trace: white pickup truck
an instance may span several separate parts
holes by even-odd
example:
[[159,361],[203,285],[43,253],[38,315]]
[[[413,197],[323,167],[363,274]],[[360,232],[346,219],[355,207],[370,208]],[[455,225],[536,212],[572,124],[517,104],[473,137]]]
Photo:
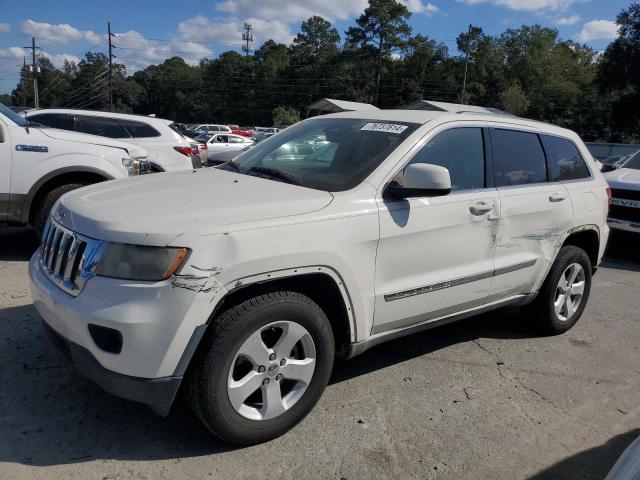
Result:
[[34,225],[37,233],[41,234],[52,206],[65,193],[83,186],[111,179],[135,176],[149,170],[146,151],[141,147],[108,138],[33,125],[4,105],[0,103],[0,224]]
[[[579,320],[589,297],[591,278],[603,254],[607,240],[608,187],[586,147],[575,133],[558,127],[505,115],[470,113],[461,105],[458,112],[387,110],[338,113],[305,120],[260,143],[218,168],[152,175],[93,186],[64,196],[55,206],[41,244],[29,263],[33,301],[51,335],[67,350],[79,371],[113,394],[150,405],[159,413],[167,414],[182,382],[195,413],[214,434],[229,442],[248,445],[281,435],[302,419],[318,401],[330,377],[335,355],[350,358],[384,341],[504,306],[522,306],[546,334],[564,333]],[[289,151],[311,141],[318,146],[292,156]]]

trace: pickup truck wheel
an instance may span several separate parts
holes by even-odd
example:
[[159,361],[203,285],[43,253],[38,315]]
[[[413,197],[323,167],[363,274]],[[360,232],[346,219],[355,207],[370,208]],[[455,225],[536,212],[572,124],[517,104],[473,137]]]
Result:
[[67,184],[61,185],[52,189],[45,194],[40,202],[36,207],[35,213],[33,217],[33,225],[39,238],[41,238],[49,215],[53,206],[62,195],[73,190],[86,186],[88,184],[82,183],[71,183]]
[[589,296],[591,284],[592,268],[589,257],[585,251],[578,247],[569,245],[561,248],[551,269],[537,297],[525,310],[529,317],[537,323],[545,333],[553,335],[563,333],[570,329],[578,320],[583,312]]
[[212,433],[223,440],[234,444],[245,445],[260,443],[282,435],[303,419],[318,401],[329,379],[333,364],[335,345],[329,321],[318,305],[306,296],[296,292],[280,291],[254,297],[225,311],[214,319],[196,356],[189,380],[189,401],[195,413]]

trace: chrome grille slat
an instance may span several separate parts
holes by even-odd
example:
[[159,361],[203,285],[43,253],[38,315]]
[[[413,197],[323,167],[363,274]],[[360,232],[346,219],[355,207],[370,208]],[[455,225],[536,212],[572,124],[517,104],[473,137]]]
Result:
[[71,241],[67,255],[64,271],[62,275],[64,282],[72,282],[71,277],[75,259],[78,249],[80,242],[73,236]]
[[50,246],[50,251],[48,261],[47,260],[48,270],[52,273],[57,251],[63,232],[57,228],[53,235],[53,239]]
[[53,273],[62,276],[66,254],[66,252],[71,236],[68,234],[63,233],[56,252],[56,256],[55,256]]
[[78,295],[83,288],[87,280],[94,275],[94,270],[106,243],[77,234],[50,220],[45,228],[40,255],[40,263],[41,269],[50,280],[64,291],[74,296]]
[[51,225],[49,229],[48,235],[46,237],[43,243],[43,256],[45,264],[48,260],[50,255],[50,249],[54,234],[55,234],[55,228]]

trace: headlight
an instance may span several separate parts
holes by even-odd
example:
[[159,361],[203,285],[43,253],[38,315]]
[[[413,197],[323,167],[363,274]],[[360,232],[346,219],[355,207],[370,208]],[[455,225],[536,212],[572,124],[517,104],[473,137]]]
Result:
[[151,169],[149,161],[144,159],[138,158],[123,158],[122,161],[123,166],[127,168],[129,176],[142,175],[140,174],[149,173]]
[[189,251],[185,248],[161,247],[144,246],[114,243],[108,243],[97,265],[96,274],[102,276],[129,280],[146,281],[158,281],[167,279],[181,267]]

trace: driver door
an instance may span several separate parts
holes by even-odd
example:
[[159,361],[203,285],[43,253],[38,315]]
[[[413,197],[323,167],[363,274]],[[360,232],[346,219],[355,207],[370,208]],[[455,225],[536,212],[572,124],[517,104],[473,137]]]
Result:
[[376,261],[375,286],[375,311],[372,335],[432,320],[487,303],[494,267],[494,258],[500,206],[498,192],[487,179],[485,133],[481,127],[456,127],[437,133],[408,162],[440,165],[449,169],[453,192],[444,196],[394,200],[379,199],[380,235]]

